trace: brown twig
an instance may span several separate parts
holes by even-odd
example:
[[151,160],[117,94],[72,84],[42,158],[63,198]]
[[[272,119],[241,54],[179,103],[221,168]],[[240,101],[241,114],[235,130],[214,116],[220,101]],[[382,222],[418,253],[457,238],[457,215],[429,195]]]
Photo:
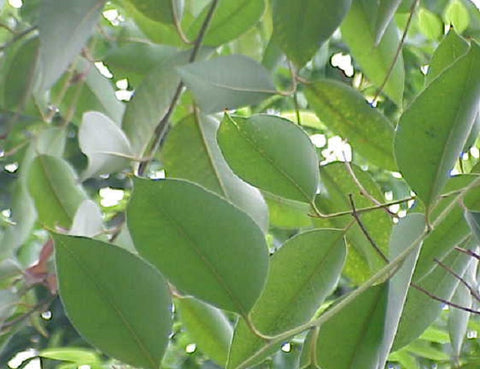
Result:
[[[156,151],[168,129],[170,118],[181,95],[184,85],[182,81],[178,85],[167,111],[155,128],[154,133],[154,137],[149,146],[149,148],[146,152],[146,157],[152,157]],[[193,49],[189,59],[189,63],[194,62],[197,56],[208,28],[212,19],[219,0],[213,0],[210,8],[194,43]],[[138,176],[143,176],[151,160],[147,160],[140,163],[137,172]]]
[[37,29],[37,26],[33,26],[17,34],[8,41],[2,45],[0,47],[0,51],[2,51],[9,47],[13,44]]
[[434,261],[440,266],[453,276],[463,284],[469,291],[472,296],[478,301],[480,301],[480,296],[476,290],[466,282],[466,280],[448,266],[439,260],[435,258]]

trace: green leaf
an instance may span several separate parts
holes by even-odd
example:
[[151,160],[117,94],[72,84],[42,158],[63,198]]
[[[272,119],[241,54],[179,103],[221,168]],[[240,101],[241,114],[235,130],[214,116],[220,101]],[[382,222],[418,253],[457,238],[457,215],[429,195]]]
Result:
[[184,83],[192,92],[200,108],[207,114],[254,104],[259,103],[265,99],[276,93],[275,86],[268,72],[264,67],[253,60],[242,55],[229,55],[227,56],[221,56],[210,60],[197,62],[178,68],[177,69]]
[[38,26],[40,41],[40,54],[41,66],[43,70],[42,77],[42,86],[46,89],[52,86],[63,73],[75,57],[78,54],[94,31],[101,12],[106,0],[85,0],[81,1],[73,0],[66,0],[59,2],[55,0],[43,0],[41,4],[39,22]]
[[[260,332],[270,335],[277,334],[309,321],[327,296],[332,292],[338,281],[345,261],[346,249],[343,238],[344,234],[341,230],[323,229],[302,233],[288,240],[274,255],[271,262],[271,266],[264,292],[250,313],[250,317],[254,325]],[[248,327],[245,321],[241,319],[236,326],[227,368],[236,368],[265,345],[265,341],[253,334]],[[266,352],[263,357],[268,356],[270,352]]]
[[374,30],[375,38],[375,45],[378,45],[381,41],[386,30],[388,26],[391,22],[396,12],[402,1],[403,0],[379,0],[378,8]]
[[[384,333],[382,343],[379,352],[379,356],[377,368],[384,368],[395,337],[404,307],[405,301],[422,242],[419,242],[417,249],[413,250],[412,252],[399,269],[388,282],[389,288],[388,287],[387,309],[385,319]],[[417,240],[425,231],[426,227],[424,215],[413,213],[408,215],[400,220],[398,224],[394,227],[390,244],[390,259],[394,259]]]
[[[168,110],[172,100],[181,81],[175,69],[176,65],[182,65],[188,62],[190,55],[190,51],[185,52],[180,52],[165,60],[158,66],[151,70],[136,90],[134,96],[127,106],[122,123],[122,128],[130,141],[134,154],[139,157],[143,155],[155,133],[155,128]],[[201,48],[198,58],[203,58],[211,52]]]
[[124,168],[128,165],[128,158],[132,156],[132,151],[130,143],[122,130],[115,123],[102,113],[92,111],[84,114],[81,126],[78,135],[80,149],[88,158],[88,166],[82,174],[82,179],[89,178],[101,174],[116,172]]
[[470,23],[470,19],[469,12],[463,3],[459,0],[452,0],[445,9],[444,16],[445,23],[452,25],[458,34],[460,34],[467,29]]
[[217,134],[217,139],[223,154],[234,173],[247,182],[263,190],[288,199],[310,203],[313,199],[318,187],[318,162],[315,150],[309,138],[302,129],[286,119],[275,116],[265,115],[256,115],[249,118],[232,117],[226,113]]
[[417,15],[418,22],[418,26],[421,32],[428,38],[432,40],[438,40],[443,34],[443,24],[440,18],[434,13],[425,8],[421,7],[418,12]]
[[393,154],[393,126],[387,118],[377,110],[369,105],[361,94],[349,86],[334,80],[320,80],[307,87],[306,96],[311,107],[328,128],[347,139],[356,151],[374,164],[386,169],[395,170],[396,166]]
[[[52,101],[59,101],[59,110],[65,114],[75,105],[75,113],[71,119],[77,124],[80,124],[84,113],[92,110],[100,112],[110,117],[116,124],[120,124],[125,108],[124,104],[116,98],[114,89],[111,81],[104,77],[93,64],[82,58],[78,58],[75,63],[74,70],[75,76],[81,76],[80,81],[76,83],[69,82],[70,75],[66,74],[51,89]],[[71,87],[65,92],[64,89],[66,83]]]
[[[320,171],[320,191],[315,200],[316,207],[323,213],[328,214],[353,210],[348,195],[351,194],[356,208],[360,209],[374,205],[371,201],[361,194],[357,183],[348,170],[345,163],[338,162],[321,166]],[[346,239],[350,247],[344,272],[353,282],[360,284],[385,265],[385,261],[376,251],[364,234],[357,223],[349,228],[346,234]],[[390,217],[382,208],[377,210],[363,213],[360,218],[370,235],[384,254],[388,256],[388,246],[392,224]],[[386,202],[378,186],[373,180],[369,174],[352,164],[353,173],[358,181],[368,193],[381,203]],[[313,221],[316,227],[330,227],[342,229],[346,228],[352,220],[352,216],[348,214],[344,216],[325,219],[314,219]]]
[[[371,26],[375,23],[375,17],[377,6],[377,0],[358,0],[353,2],[349,13],[348,13],[341,26],[342,37],[348,46],[354,58],[360,65],[365,74],[377,87],[382,85],[393,62],[400,41],[396,25],[390,22],[384,33],[384,35],[380,43],[376,46],[376,35]],[[404,86],[404,68],[403,59],[401,53],[393,68],[390,76],[383,90],[388,97],[399,106],[402,106],[402,102]]]
[[180,14],[181,8],[181,0],[128,0],[137,10],[145,16],[157,22],[168,23],[174,23],[174,14]]
[[[266,243],[262,232],[249,216],[215,194],[187,181],[169,179],[158,181],[135,179],[134,191],[127,209],[128,226],[136,248],[140,254],[156,266],[178,289],[224,309],[246,315],[250,310],[262,291],[268,268],[268,256]],[[198,210],[207,216],[199,216]]]
[[265,200],[268,206],[270,224],[276,227],[284,229],[294,229],[306,227],[310,227],[312,224],[312,218],[309,214],[311,210],[309,205],[303,202],[301,202],[290,200],[264,192]]
[[[470,229],[464,218],[464,210],[461,204],[456,204],[448,213],[442,222],[441,222],[432,230],[424,241],[416,267],[414,280],[417,280],[430,273],[436,264],[434,259],[442,259],[456,246],[464,242],[471,233]],[[478,179],[478,175],[460,175],[453,177],[448,181],[444,193],[452,193],[461,190],[472,183],[473,181]],[[464,205],[480,210],[480,190],[478,187],[470,190],[464,198]],[[456,201],[454,195],[441,199],[431,213],[432,222],[449,206],[451,206],[452,201]]]
[[[265,9],[265,0],[221,0],[215,11],[213,19],[208,29],[204,39],[203,44],[209,46],[218,46],[237,38],[257,23],[263,14]],[[209,3],[197,17],[189,28],[187,34],[190,40],[195,39],[199,33],[205,18],[211,7]]]
[[465,213],[465,218],[471,230],[473,235],[475,236],[477,240],[480,240],[480,212],[466,210]]
[[[442,303],[433,299],[423,292],[411,287],[408,292],[405,305],[393,346],[392,351],[395,351],[408,344],[421,335],[426,328],[432,324],[442,311]],[[414,282],[430,294],[444,300],[450,301],[458,285],[459,280],[441,266],[437,264],[432,272]],[[462,276],[467,268],[471,259],[468,255],[453,250],[447,257],[440,261],[447,266],[458,275]],[[471,249],[474,245],[470,243],[465,247]]]
[[80,348],[49,348],[42,350],[39,354],[39,356],[45,358],[55,360],[67,361],[80,364],[81,365],[87,365],[91,364],[93,365],[102,363],[98,354],[92,350],[88,349]]
[[[469,52],[458,60],[428,85],[424,91],[417,97],[403,114],[398,125],[395,140],[395,153],[400,170],[408,183],[429,209],[434,204],[448,179],[449,174],[461,152],[471,130],[478,108],[478,102],[480,98],[480,47],[474,43]],[[418,148],[422,148],[422,154],[418,156]]]
[[84,200],[80,205],[77,210],[73,220],[71,228],[68,234],[75,236],[79,236],[92,237],[97,236],[104,231],[103,226],[103,219],[102,214],[97,204],[91,200]]
[[158,369],[166,347],[172,324],[171,303],[167,284],[159,272],[139,258],[115,246],[91,239],[59,235],[55,235],[56,265],[61,298],[69,318],[80,333],[91,343],[107,354],[132,365],[152,369]]
[[181,321],[185,326],[189,334],[202,351],[210,358],[220,365],[225,365],[229,349],[233,334],[233,329],[228,319],[222,311],[193,298],[189,297],[182,297],[175,300],[175,305],[179,310]]
[[29,169],[28,178],[28,183],[30,194],[34,200],[40,222],[46,226],[53,229],[57,226],[68,229],[71,225],[76,212],[81,202],[87,197],[82,188],[78,185],[75,173],[68,163],[61,159],[53,156],[45,155],[39,155],[33,161]]
[[268,209],[264,199],[259,191],[237,177],[232,171],[223,157],[216,141],[216,134],[220,123],[215,118],[199,114],[188,116],[176,124],[169,133],[162,152],[162,159],[168,177],[182,178],[195,182],[227,199],[251,216],[265,233],[268,229]]
[[450,29],[447,35],[443,39],[439,45],[435,50],[429,65],[428,73],[426,77],[426,84],[429,84],[442,73],[445,69],[453,64],[457,59],[465,54],[469,49],[469,45],[466,40],[461,37],[452,29]]
[[387,283],[370,288],[360,295],[347,306],[321,326],[316,345],[317,364],[323,369],[335,369],[376,368],[379,346],[382,342],[387,301],[388,288]]
[[340,24],[350,8],[352,0],[325,0],[321,1],[311,0],[298,1],[282,0],[277,0],[273,2],[273,36],[276,43],[279,44],[288,57],[299,67],[303,66],[315,53],[326,40],[330,37]]

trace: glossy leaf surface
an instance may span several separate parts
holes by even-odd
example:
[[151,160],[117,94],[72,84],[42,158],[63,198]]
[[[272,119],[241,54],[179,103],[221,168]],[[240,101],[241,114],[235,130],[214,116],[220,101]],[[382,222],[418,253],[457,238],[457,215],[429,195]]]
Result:
[[[156,266],[178,289],[222,308],[244,315],[248,313],[262,291],[268,270],[267,246],[262,232],[249,216],[218,196],[190,182],[172,179],[157,181],[135,179],[134,191],[127,210],[128,226],[136,248],[140,254]],[[198,212],[208,215],[198,218]],[[185,268],[177,268],[181,264]]]
[[315,150],[308,137],[303,130],[288,120],[276,116],[264,115],[258,115],[247,118],[235,117],[225,114],[217,135],[217,139],[225,159],[236,175],[247,182],[261,189],[282,197],[303,202],[310,202],[317,191],[318,181],[318,165]]
[[139,258],[115,246],[91,239],[59,235],[55,235],[56,264],[62,301],[69,317],[77,329],[90,342],[112,356],[132,365],[152,369],[157,369],[162,358],[167,345],[172,323],[171,312],[171,303],[167,284],[159,272]]

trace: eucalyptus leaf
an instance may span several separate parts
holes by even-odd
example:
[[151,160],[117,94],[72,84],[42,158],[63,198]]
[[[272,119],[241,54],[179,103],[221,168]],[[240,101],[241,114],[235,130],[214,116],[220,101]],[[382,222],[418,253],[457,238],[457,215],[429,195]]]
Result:
[[264,115],[256,115],[249,118],[233,117],[226,113],[217,134],[218,143],[227,162],[235,174],[247,182],[261,189],[282,197],[293,200],[310,203],[313,199],[318,187],[318,162],[315,150],[308,137],[303,130],[288,120],[276,116]]
[[167,345],[172,324],[170,295],[166,282],[159,272],[141,259],[117,247],[93,239],[59,235],[55,235],[56,266],[61,297],[69,318],[81,334],[90,342],[106,353],[129,364],[150,369],[158,369],[161,360]]
[[[179,290],[197,297],[218,307],[245,315],[250,311],[263,288],[268,270],[268,261],[267,248],[263,233],[249,216],[219,196],[199,186],[187,181],[170,179],[156,181],[136,179],[134,183],[134,191],[127,209],[128,226],[136,248],[140,254],[157,267]],[[207,215],[199,218],[197,210]]]

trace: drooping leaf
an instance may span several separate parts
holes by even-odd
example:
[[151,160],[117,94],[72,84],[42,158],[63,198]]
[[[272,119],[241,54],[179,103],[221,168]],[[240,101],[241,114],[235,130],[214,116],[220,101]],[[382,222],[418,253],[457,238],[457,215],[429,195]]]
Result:
[[97,204],[91,200],[84,200],[80,205],[77,210],[73,220],[71,228],[69,234],[73,236],[78,236],[91,237],[98,236],[103,230],[103,219],[102,214]]
[[82,122],[78,135],[80,148],[84,154],[88,157],[88,166],[82,174],[83,179],[89,178],[99,174],[111,173],[125,168],[128,164],[128,158],[132,156],[132,151],[130,143],[122,130],[110,119],[102,113],[92,111],[84,114]]
[[128,0],[135,8],[145,16],[157,22],[168,23],[174,23],[174,14],[178,14],[176,16],[178,19],[180,14],[181,8],[181,0]]
[[217,134],[217,139],[224,156],[234,173],[247,182],[263,190],[288,199],[310,203],[317,191],[318,181],[318,162],[315,150],[310,140],[303,130],[288,120],[276,116],[264,115],[256,115],[249,118],[232,117],[226,113]]
[[[386,364],[398,327],[401,317],[410,283],[421,246],[421,242],[417,242],[418,247],[409,255],[400,268],[388,282],[387,310],[386,310],[384,331],[382,343],[380,347],[377,368],[384,368]],[[392,235],[390,246],[390,259],[394,259],[417,240],[425,231],[426,227],[424,215],[412,213],[401,219],[394,229]]]
[[316,354],[318,365],[323,369],[343,369],[366,368],[376,368],[379,346],[382,342],[388,291],[388,284],[382,284],[369,289],[359,296],[351,303],[321,326],[316,345]]
[[[442,303],[433,299],[424,292],[418,290],[413,287],[410,287],[403,312],[393,346],[392,351],[395,351],[406,345],[421,335],[426,328],[438,317],[442,310]],[[449,271],[437,264],[431,273],[412,282],[430,294],[444,300],[450,301],[460,281],[454,277]],[[454,250],[446,257],[440,261],[461,277],[467,268],[471,259],[469,256]],[[465,245],[467,249],[475,246],[470,243]]]
[[186,65],[177,69],[184,83],[192,92],[201,110],[207,114],[254,104],[258,103],[276,93],[275,86],[268,71],[264,67],[253,60],[242,55],[229,55],[219,57],[206,61],[202,61]]
[[[330,214],[352,210],[352,205],[348,195],[351,194],[356,210],[374,205],[371,201],[363,196],[355,180],[349,172],[345,163],[337,162],[321,166],[320,171],[320,190],[315,199],[316,206],[323,214]],[[385,265],[385,261],[374,248],[361,229],[359,224],[350,227],[346,233],[347,242],[350,247],[344,272],[354,282],[360,284]],[[360,214],[359,216],[363,224],[384,255],[388,256],[388,246],[392,224],[390,217],[382,208],[377,210]],[[356,179],[368,193],[381,203],[385,202],[383,195],[378,187],[369,174],[352,164],[351,167]],[[315,218],[313,222],[316,227],[346,228],[353,218],[348,214],[344,216],[322,219]]]
[[380,0],[379,3],[376,18],[374,30],[375,38],[375,45],[379,44],[388,26],[393,19],[395,13],[402,1],[403,0]]
[[457,59],[465,54],[469,49],[469,44],[461,37],[456,33],[454,29],[450,29],[446,36],[443,39],[433,54],[432,58],[429,65],[428,73],[426,77],[426,84],[428,84],[441,74],[445,69],[453,64]]
[[[427,86],[425,90],[418,96],[403,114],[398,125],[395,140],[395,152],[398,165],[405,179],[429,209],[434,204],[448,179],[449,173],[460,154],[471,130],[478,108],[478,102],[480,98],[480,46],[473,44],[469,52],[460,58]],[[422,155],[418,155],[417,148],[422,148]]]
[[[235,39],[252,27],[260,18],[263,14],[265,9],[265,0],[221,0],[215,11],[214,16],[205,36],[203,44],[209,46],[218,46]],[[209,3],[198,17],[197,16],[192,24],[189,28],[187,34],[191,40],[197,37],[210,7]]]
[[61,298],[69,318],[80,333],[91,343],[106,353],[129,364],[150,369],[158,369],[166,347],[172,324],[171,309],[171,302],[167,285],[163,277],[151,266],[139,258],[117,247],[92,239],[59,235],[55,235],[56,265]]
[[393,154],[393,126],[387,118],[377,110],[369,105],[361,94],[345,84],[332,80],[321,80],[307,87],[306,93],[309,104],[325,125],[334,132],[339,134],[348,140],[356,151],[374,164],[386,169],[395,170],[396,166]]
[[197,183],[227,199],[251,216],[262,230],[266,232],[268,228],[268,220],[269,216],[267,207],[261,193],[255,188],[238,178],[232,171],[223,157],[216,141],[216,133],[220,124],[215,118],[200,114],[195,114],[188,116],[176,124],[169,133],[162,152],[162,156],[167,176],[186,179]]
[[[262,291],[268,269],[267,248],[263,233],[250,217],[217,195],[187,181],[170,179],[158,181],[135,179],[134,191],[127,209],[128,226],[136,248],[140,254],[156,266],[178,289],[224,309],[246,315],[250,310]],[[206,215],[199,217],[200,212]]]
[[350,8],[352,0],[326,0],[322,1],[310,0],[299,1],[279,0],[273,1],[273,36],[275,41],[292,61],[300,67],[304,65],[315,53],[326,40],[330,37],[340,24]]
[[47,155],[39,155],[33,161],[29,169],[28,178],[28,185],[30,193],[34,201],[40,222],[52,229],[58,226],[69,229],[71,225],[76,212],[81,202],[86,199],[86,195],[82,188],[78,185],[76,176],[69,164],[60,158]]
[[[274,335],[295,327],[310,320],[320,305],[337,284],[346,257],[346,248],[343,238],[344,234],[341,230],[321,229],[302,233],[287,241],[274,255],[271,262],[271,266],[265,289],[251,312],[250,317],[255,327],[264,334]],[[236,325],[228,362],[227,368],[232,369],[237,367],[265,345],[265,341],[253,334],[242,318]],[[263,357],[267,356],[272,352],[266,352]]]
[[43,0],[41,4],[39,21],[40,53],[41,66],[42,70],[42,84],[43,88],[48,88],[55,83],[75,57],[80,51],[94,31],[102,9],[106,0],[85,0],[81,1],[71,0],[66,0],[59,2],[55,0]]
[[[352,2],[351,8],[341,26],[342,37],[348,46],[354,58],[360,65],[366,76],[378,87],[382,85],[393,62],[400,41],[397,28],[394,24],[390,22],[385,30],[383,37],[378,46],[376,43],[376,35],[371,26],[375,23],[375,17],[377,6],[377,0],[358,0]],[[391,73],[383,89],[386,95],[399,106],[402,106],[402,99],[403,95],[405,74],[403,60],[401,53],[395,63]]]
[[226,316],[222,311],[193,298],[189,297],[183,297],[176,299],[175,304],[179,311],[182,322],[185,326],[189,334],[202,351],[210,358],[220,365],[225,365],[233,333],[232,325]]

